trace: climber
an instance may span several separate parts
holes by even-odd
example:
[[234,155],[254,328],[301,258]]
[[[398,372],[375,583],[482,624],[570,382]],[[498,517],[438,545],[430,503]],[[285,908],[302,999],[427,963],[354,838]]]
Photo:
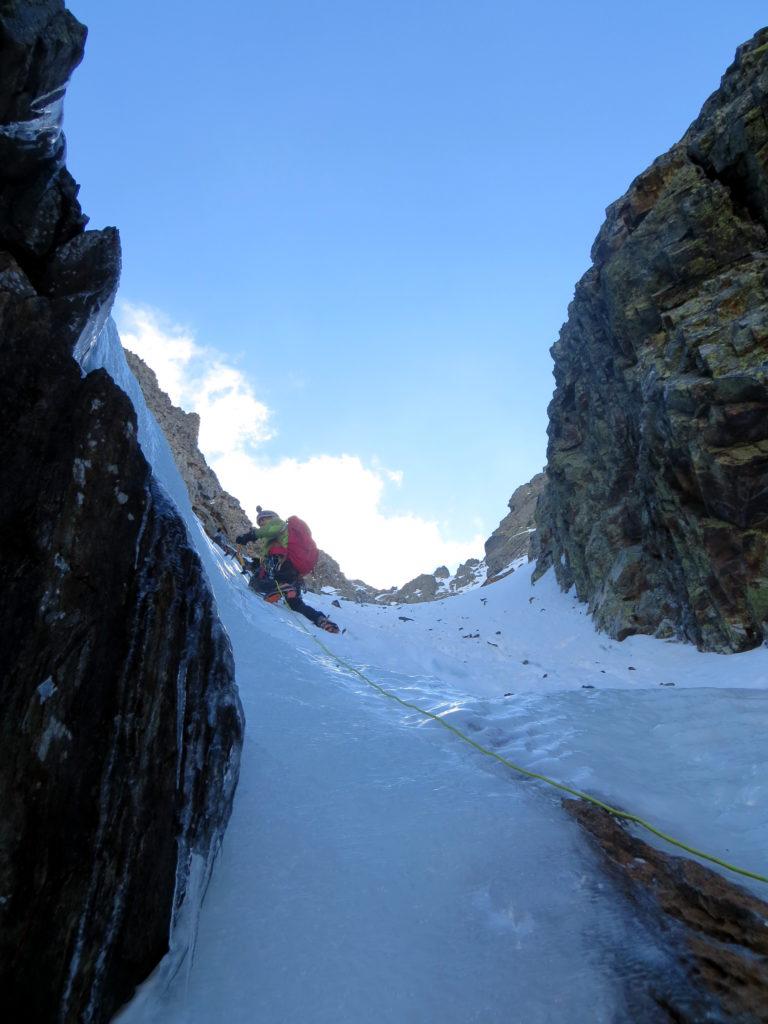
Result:
[[256,542],[257,548],[250,585],[265,597],[266,602],[276,603],[282,595],[292,610],[303,615],[320,628],[331,633],[339,633],[339,627],[325,615],[305,604],[301,596],[302,577],[312,571],[317,560],[317,548],[305,523],[293,515],[286,521],[281,520],[274,511],[264,510],[257,505],[257,528],[235,537],[238,545]]

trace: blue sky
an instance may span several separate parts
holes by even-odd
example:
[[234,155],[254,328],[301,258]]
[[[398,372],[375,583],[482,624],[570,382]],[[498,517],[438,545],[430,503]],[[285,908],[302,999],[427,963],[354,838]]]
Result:
[[[132,306],[123,325],[128,334],[153,311],[144,354],[182,337],[195,347],[198,384],[208,363],[241,373],[237,394],[259,423],[230,461],[217,440],[220,477],[248,505],[294,502],[320,530],[320,539],[353,575],[366,575],[365,546],[379,551],[369,579],[384,586],[470,552],[499,522],[511,491],[541,468],[545,457],[546,408],[553,386],[549,354],[608,204],[624,192],[634,176],[682,135],[742,43],[767,20],[763,3],[548,3],[338,0],[201,3],[197,0],[70,0],[71,10],[91,28],[85,62],[75,74],[64,112],[70,164],[93,226],[118,225],[125,255],[120,298]],[[381,483],[357,506],[355,474],[373,474]],[[358,464],[335,477],[332,462],[316,462],[346,456]],[[197,401],[190,383],[178,380],[177,400]],[[276,487],[288,474],[295,483],[290,498]],[[330,511],[351,526],[333,533]],[[383,534],[364,526],[370,512]],[[433,523],[429,541],[418,523]],[[346,538],[361,534],[346,555]]]

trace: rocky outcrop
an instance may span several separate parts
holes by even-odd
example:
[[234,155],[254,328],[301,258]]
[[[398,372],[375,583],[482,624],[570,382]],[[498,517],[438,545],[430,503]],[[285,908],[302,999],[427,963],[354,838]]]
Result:
[[173,404],[167,394],[160,389],[155,373],[141,358],[125,349],[126,360],[140,386],[148,406],[168,441],[173,458],[188,489],[193,509],[209,536],[214,538],[220,530],[231,540],[252,528],[252,524],[237,499],[222,488],[216,475],[208,465],[198,446],[200,419],[198,413],[188,413]]
[[418,603],[436,600],[439,595],[443,581],[449,578],[449,573],[445,567],[440,567],[432,574],[422,574],[409,581],[400,588],[392,592],[385,592],[379,599],[379,603],[390,603],[394,604],[407,603]]
[[445,586],[449,593],[457,593],[483,582],[484,577],[487,573],[487,568],[483,560],[471,558],[459,565],[454,575],[447,580]]
[[105,1022],[166,952],[172,916],[185,898],[192,858],[209,862],[228,816],[235,784],[242,723],[229,643],[217,619],[210,591],[180,518],[156,486],[137,442],[134,407],[103,370],[83,376],[72,353],[85,351],[109,312],[121,265],[117,231],[85,231],[76,186],[62,165],[61,99],[69,75],[82,56],[85,31],[58,0],[7,0],[0,10],[0,489],[0,706],[0,983],[4,1020]]
[[469,587],[481,585],[486,577],[485,563],[475,558],[471,558],[457,567],[455,574],[451,574],[446,566],[440,566],[431,574],[421,574],[398,589],[381,592],[377,598],[377,603],[396,604],[412,604],[438,600],[461,593]]
[[538,500],[545,482],[545,474],[541,473],[515,490],[508,504],[509,512],[485,544],[485,556],[483,560],[472,558],[461,564],[453,575],[446,566],[440,566],[432,574],[422,574],[398,588],[377,593],[376,603],[407,604],[438,600],[461,593],[471,587],[492,584],[514,571],[511,564],[521,557],[530,557],[536,528],[534,518]]
[[648,919],[665,936],[671,959],[679,963],[689,982],[684,994],[673,989],[665,990],[663,977],[656,979],[654,996],[663,1014],[659,1019],[684,1024],[697,1024],[701,1021],[732,1021],[741,1024],[766,1024],[768,1020],[768,904],[715,872],[688,858],[671,856],[632,836],[612,815],[585,802],[568,799],[563,801],[565,808],[596,841],[608,859],[613,874],[625,889],[641,917]]
[[544,473],[538,473],[529,482],[515,489],[508,503],[509,512],[485,544],[485,559],[487,567],[487,582],[492,583],[508,574],[510,565],[520,558],[531,556],[533,540],[536,528],[535,515],[539,497],[543,489],[546,477]]
[[588,602],[597,624],[618,639],[637,632],[688,638],[704,650],[739,651],[761,644],[768,615],[768,307],[768,28],[739,49],[735,62],[682,140],[634,181],[626,195],[612,205],[592,250],[593,266],[579,282],[566,324],[554,349],[556,389],[549,411],[548,483],[539,506],[540,572],[553,565],[563,588],[575,584],[578,597]]

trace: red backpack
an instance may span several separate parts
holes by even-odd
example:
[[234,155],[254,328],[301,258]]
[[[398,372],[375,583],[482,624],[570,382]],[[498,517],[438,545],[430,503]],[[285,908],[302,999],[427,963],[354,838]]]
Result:
[[302,576],[309,574],[314,569],[318,559],[318,549],[312,537],[310,529],[305,522],[296,516],[290,516],[287,520],[288,533],[287,552],[288,559]]

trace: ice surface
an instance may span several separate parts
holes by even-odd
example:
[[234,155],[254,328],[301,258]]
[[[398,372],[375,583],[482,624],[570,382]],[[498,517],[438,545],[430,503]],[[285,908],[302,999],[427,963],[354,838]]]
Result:
[[[237,565],[208,541],[191,513],[184,487],[126,369],[110,326],[93,351],[132,396],[139,411],[140,437],[164,488],[178,502],[208,572],[234,651],[247,728],[236,806],[200,917],[194,961],[177,934],[173,964],[165,963],[121,1017],[123,1024],[273,1023],[396,1024],[643,1020],[648,1010],[629,982],[671,969],[598,867],[596,855],[560,808],[558,793],[504,770],[420,716],[386,700],[321,652],[288,608],[267,606],[248,589]],[[768,719],[768,649],[737,656],[701,655],[690,647],[639,637],[616,643],[595,632],[584,608],[546,577],[532,587],[527,566],[498,583],[437,602],[401,607],[342,603],[332,614],[347,633],[322,640],[396,694],[446,716],[475,738],[514,761],[650,818],[678,837],[764,873],[768,831],[768,755],[764,741]],[[309,602],[330,612],[332,595],[309,596]],[[195,921],[179,920],[177,927],[194,932]]]
[[48,676],[37,688],[40,705],[45,704],[50,697],[58,690],[53,681],[52,677]]
[[[138,1016],[129,1010],[124,1021],[244,1022],[259,1021],[510,1021],[510,1007],[518,1007],[521,1021],[548,1021],[559,1007],[575,1020],[612,1021],[623,1005],[622,978],[626,971],[658,969],[653,943],[625,915],[594,868],[591,855],[553,797],[514,783],[431,726],[421,728],[412,714],[398,712],[355,679],[331,667],[293,620],[253,598],[234,567],[222,561],[222,582],[229,588],[229,623],[241,618],[233,635],[248,728],[236,808],[202,913],[194,968],[153,1003],[144,998]],[[388,675],[387,683],[410,691],[411,682]]]
[[35,98],[30,105],[31,118],[25,120],[0,124],[0,136],[13,140],[22,146],[33,147],[43,155],[53,156],[59,144],[63,115],[63,99],[66,88],[65,84],[52,91]]

